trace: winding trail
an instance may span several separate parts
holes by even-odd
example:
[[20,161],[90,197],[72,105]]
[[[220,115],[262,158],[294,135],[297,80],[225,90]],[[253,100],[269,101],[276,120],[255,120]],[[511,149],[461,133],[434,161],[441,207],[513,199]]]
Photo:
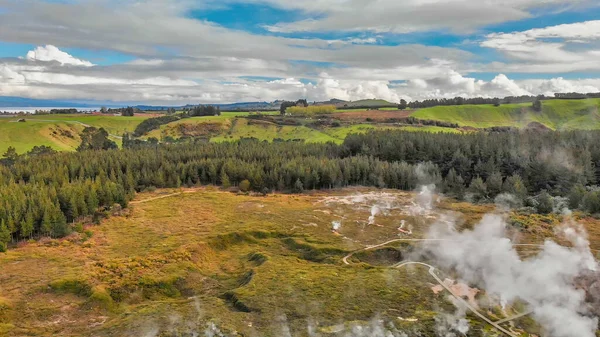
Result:
[[140,204],[156,200],[172,197],[174,196],[192,193],[194,193],[198,191],[190,190],[186,190],[188,191],[184,191],[170,194],[154,197],[147,199],[137,201],[133,201],[129,203],[134,205],[136,204]]
[[[518,315],[495,322],[491,320],[480,312],[461,297],[455,294],[439,277],[435,272],[436,268],[433,266],[425,263],[419,262],[405,261],[407,262],[401,262],[391,267],[391,268],[400,269],[406,266],[413,265],[423,266],[429,268],[429,274],[447,291],[457,300],[460,302],[483,321],[489,324],[499,331],[510,337],[519,337],[501,326],[499,325],[528,315],[532,313],[532,311],[527,311]],[[376,245],[366,247],[366,248],[355,251],[349,254],[342,259],[345,265],[351,265],[347,260],[357,253],[374,249],[385,246],[392,243],[399,242],[416,242],[439,241],[448,241],[443,239],[395,239]]]
[[495,322],[496,324],[500,324],[512,321],[529,315],[533,313],[533,310],[529,310],[527,311],[517,315],[500,320]]

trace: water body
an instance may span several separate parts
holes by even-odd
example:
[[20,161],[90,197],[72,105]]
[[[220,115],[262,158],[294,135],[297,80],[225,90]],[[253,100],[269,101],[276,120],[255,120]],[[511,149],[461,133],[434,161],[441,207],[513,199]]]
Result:
[[76,109],[80,112],[92,112],[99,111],[101,107],[0,107],[0,113],[5,112],[15,114],[23,112],[24,113],[28,113],[33,114],[37,110],[48,111],[54,109]]

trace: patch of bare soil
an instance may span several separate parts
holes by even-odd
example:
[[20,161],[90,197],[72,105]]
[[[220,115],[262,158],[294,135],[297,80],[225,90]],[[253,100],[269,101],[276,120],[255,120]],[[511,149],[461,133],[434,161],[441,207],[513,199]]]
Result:
[[189,124],[183,123],[176,126],[179,133],[183,136],[194,137],[210,136],[221,133],[222,128],[222,124],[218,123],[209,123]]
[[533,131],[538,131],[542,132],[551,131],[551,129],[544,125],[538,122],[532,122],[528,124],[525,129]]
[[331,116],[342,121],[364,121],[367,119],[374,121],[384,121],[392,119],[401,119],[409,117],[413,112],[413,110],[406,110],[402,111],[398,110],[387,111],[383,110],[370,110],[366,111],[346,112],[336,113]]

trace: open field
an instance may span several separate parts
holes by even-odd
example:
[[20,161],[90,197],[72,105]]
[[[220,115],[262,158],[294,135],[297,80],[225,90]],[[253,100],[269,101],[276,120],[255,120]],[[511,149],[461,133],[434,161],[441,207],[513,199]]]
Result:
[[[454,310],[444,294],[435,294],[431,288],[435,281],[425,268],[390,269],[385,267],[405,259],[418,243],[396,242],[351,256],[346,266],[343,258],[354,251],[394,239],[422,238],[433,218],[427,214],[414,214],[413,194],[394,191],[371,190],[359,188],[299,195],[246,196],[207,188],[168,190],[140,194],[128,210],[64,239],[24,243],[0,256],[0,336],[141,336],[174,335],[191,336],[208,328],[235,335],[281,336],[288,329],[293,336],[307,336],[309,329],[324,336],[337,336],[357,326],[369,327],[381,320],[386,327],[392,324],[399,330],[427,336],[433,335],[437,312]],[[558,217],[551,216],[523,218],[522,242],[539,243],[554,234],[549,224],[559,224]],[[470,227],[494,207],[444,201],[439,208],[461,213],[464,227]],[[475,336],[498,335],[476,317],[468,315]],[[594,249],[600,248],[600,234],[591,228],[598,228],[598,220],[584,219],[583,224],[589,228]],[[373,205],[381,202],[393,205],[375,217],[374,224],[368,225]],[[413,235],[401,234],[397,228],[403,219],[411,226]],[[341,221],[341,226],[336,232],[332,231],[333,221]],[[533,327],[529,319],[521,319]]]

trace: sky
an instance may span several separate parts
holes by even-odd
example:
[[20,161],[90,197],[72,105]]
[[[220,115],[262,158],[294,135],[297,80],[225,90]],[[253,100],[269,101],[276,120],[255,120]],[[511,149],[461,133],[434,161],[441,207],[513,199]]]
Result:
[[354,100],[380,98],[395,102],[450,97],[500,97],[518,95],[552,95],[557,92],[600,92],[600,1],[593,0],[226,0],[0,0],[0,96],[103,102],[125,102],[160,105],[199,104],[307,99],[312,102],[333,99]]

